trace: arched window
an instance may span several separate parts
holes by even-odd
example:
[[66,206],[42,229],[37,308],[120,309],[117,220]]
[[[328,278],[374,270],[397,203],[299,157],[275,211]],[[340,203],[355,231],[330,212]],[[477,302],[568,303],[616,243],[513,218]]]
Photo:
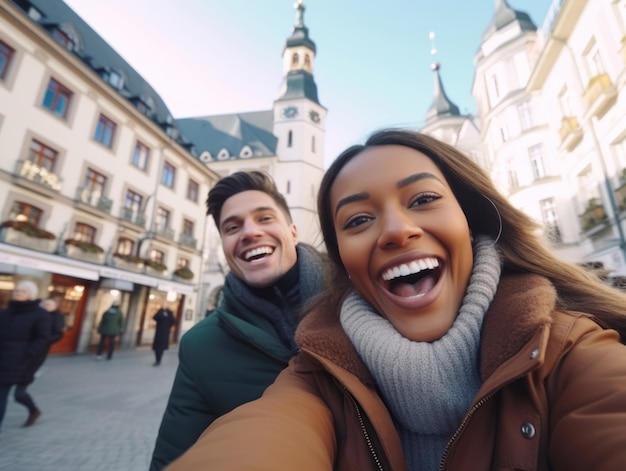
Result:
[[299,61],[299,57],[298,53],[294,53],[292,56],[292,66],[298,65]]
[[310,56],[309,54],[305,54],[304,62],[305,68],[308,72],[309,71],[311,70],[311,63]]

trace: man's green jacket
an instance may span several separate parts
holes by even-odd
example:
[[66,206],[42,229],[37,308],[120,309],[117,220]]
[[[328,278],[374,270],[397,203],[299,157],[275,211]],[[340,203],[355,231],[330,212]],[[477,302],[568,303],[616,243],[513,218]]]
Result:
[[188,331],[181,339],[179,347],[179,364],[172,389],[159,431],[150,467],[151,471],[160,470],[187,450],[214,420],[242,404],[259,398],[296,352],[294,338],[298,310],[302,304],[320,292],[324,285],[327,265],[324,257],[308,245],[300,243],[297,247],[298,291],[300,303],[296,306],[275,287],[276,297],[273,301],[258,296],[240,280],[229,273],[222,289],[223,301],[211,314]]

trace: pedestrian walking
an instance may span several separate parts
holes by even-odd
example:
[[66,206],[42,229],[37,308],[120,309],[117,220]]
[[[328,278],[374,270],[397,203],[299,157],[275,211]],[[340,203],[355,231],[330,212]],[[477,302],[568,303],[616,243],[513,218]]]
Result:
[[40,305],[38,297],[38,287],[33,281],[23,280],[16,284],[11,299],[7,308],[0,311],[0,430],[4,417],[11,388],[15,385],[14,397],[17,402],[23,405],[28,409],[29,415],[23,427],[32,426],[42,413],[26,390],[27,386],[34,380],[34,374],[39,366],[38,361],[47,350],[49,343],[51,327],[51,317]]
[[104,312],[101,320],[98,326],[98,332],[100,335],[100,340],[97,349],[97,359],[102,360],[102,355],[106,346],[107,352],[107,360],[111,360],[115,346],[115,338],[123,332],[123,314],[119,307],[119,300],[114,300],[110,308]]
[[169,346],[170,332],[175,322],[175,318],[173,313],[168,306],[160,308],[153,317],[153,319],[156,323],[156,328],[152,348],[155,354],[155,362],[152,366],[159,366],[164,352]]

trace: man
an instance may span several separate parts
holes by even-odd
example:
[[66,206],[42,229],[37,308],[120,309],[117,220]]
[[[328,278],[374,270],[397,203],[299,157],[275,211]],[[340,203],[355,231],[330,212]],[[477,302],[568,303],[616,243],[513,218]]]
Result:
[[112,303],[111,307],[104,312],[98,326],[97,330],[100,335],[100,340],[97,347],[97,354],[96,359],[101,360],[105,347],[107,350],[107,360],[111,360],[114,353],[116,337],[123,333],[123,324],[124,326],[123,314],[119,307],[119,300],[115,299]]
[[298,242],[296,228],[292,221],[286,201],[269,176],[259,171],[235,173],[219,181],[209,193],[207,201],[208,213],[213,217],[221,236],[222,246],[230,270],[222,290],[222,300],[213,312],[184,335],[179,345],[179,365],[154,450],[150,471],[160,470],[187,450],[215,419],[242,404],[258,398],[286,365],[297,349],[294,338],[302,306],[323,288],[326,276],[326,259],[311,247]]
[[26,391],[27,386],[33,381],[35,372],[38,366],[38,360],[49,346],[51,323],[50,315],[40,306],[40,300],[38,296],[39,288],[32,280],[21,280],[16,285],[12,293],[12,297],[7,308],[0,311],[0,429],[5,413],[11,386],[16,385],[14,396],[15,400],[27,408],[29,415],[23,426],[27,427],[32,426],[41,415],[41,411],[35,404],[32,398]]

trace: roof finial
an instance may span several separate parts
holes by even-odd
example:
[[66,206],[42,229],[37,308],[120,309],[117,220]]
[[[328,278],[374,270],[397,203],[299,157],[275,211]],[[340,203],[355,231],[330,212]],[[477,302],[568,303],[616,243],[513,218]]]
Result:
[[[429,38],[431,42],[431,45],[430,54],[435,58],[438,51],[437,50],[435,46],[435,33],[431,31],[430,33],[429,31]],[[439,68],[439,63],[436,61],[434,61],[431,66],[432,70],[438,70]]]
[[296,20],[295,27],[298,28],[304,27],[304,22],[303,18],[304,12],[306,8],[303,0],[298,0],[295,4],[294,2],[294,7],[296,10]]

